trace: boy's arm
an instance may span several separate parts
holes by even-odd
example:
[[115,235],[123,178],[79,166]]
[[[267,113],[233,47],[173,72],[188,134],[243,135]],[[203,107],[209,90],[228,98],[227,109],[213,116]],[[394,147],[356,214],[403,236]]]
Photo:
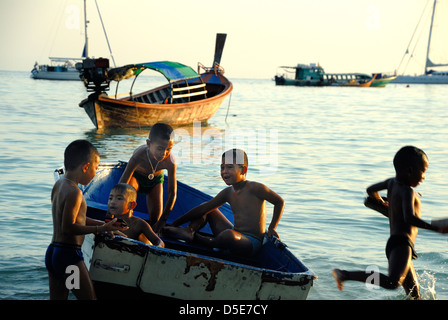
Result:
[[269,188],[262,184],[257,184],[257,195],[263,200],[265,200],[274,205],[273,211],[273,215],[268,229],[268,236],[274,236],[280,239],[279,235],[275,229],[277,228],[279,222],[282,215],[285,204],[283,198]]
[[177,188],[176,169],[176,165],[174,162],[168,170],[168,195],[165,207],[160,218],[154,226],[154,231],[158,233],[165,225],[170,213],[174,206],[177,196]]
[[402,196],[402,206],[404,218],[404,221],[409,224],[417,227],[434,231],[442,232],[438,227],[426,222],[415,215],[414,209],[415,197],[415,193],[412,188],[408,188]]
[[75,189],[70,195],[68,195],[64,205],[62,221],[62,232],[69,236],[81,235],[85,234],[102,232],[109,231],[116,231],[120,229],[112,225],[116,222],[116,218],[107,223],[103,223],[99,224],[95,223],[92,223],[93,219],[85,218],[86,225],[78,223],[78,216],[79,212],[83,199],[82,193],[79,189]]
[[140,222],[141,233],[143,233],[146,238],[155,246],[161,247],[165,247],[164,243],[157,235],[146,221],[142,220]]
[[219,193],[215,197],[208,201],[203,203],[200,205],[190,210],[182,216],[176,219],[171,225],[176,227],[182,225],[187,222],[196,220],[200,218],[204,215],[212,211],[213,210],[218,208],[227,202],[227,195],[229,188],[226,188]]
[[381,204],[388,206],[388,203],[384,201],[384,199],[380,196],[379,191],[387,189],[390,182],[392,178],[372,185],[367,188],[366,191],[369,196],[375,199]]
[[134,157],[131,157],[125,168],[119,181],[119,183],[124,183],[128,184],[129,183],[136,168],[136,162],[134,159]]
[[364,204],[365,206],[382,214],[387,217],[389,217],[389,211],[388,209],[389,205],[386,198],[380,197],[379,191],[388,189],[389,185],[393,178],[374,184],[367,188],[366,192],[368,193],[368,197],[365,199]]

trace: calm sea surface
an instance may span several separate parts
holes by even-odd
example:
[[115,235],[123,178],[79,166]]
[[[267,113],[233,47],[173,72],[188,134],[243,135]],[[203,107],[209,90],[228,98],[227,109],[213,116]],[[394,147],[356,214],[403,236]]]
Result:
[[[242,147],[250,153],[248,179],[263,182],[286,200],[285,211],[278,227],[281,238],[289,247],[319,278],[310,292],[309,299],[370,299],[393,300],[406,298],[403,289],[392,291],[368,288],[362,283],[347,282],[343,292],[338,291],[331,273],[332,268],[358,269],[375,268],[387,274],[387,262],[384,251],[389,232],[387,218],[363,206],[366,186],[394,175],[392,159],[399,147],[410,144],[420,147],[428,154],[430,164],[425,182],[416,189],[422,194],[423,218],[429,220],[448,216],[448,87],[424,85],[389,85],[385,88],[349,88],[337,87],[315,88],[276,87],[271,80],[232,79],[234,86],[232,96],[226,100],[215,116],[206,124],[175,129],[179,139],[173,151],[179,162],[178,179],[212,195],[226,187],[219,175],[220,153],[231,147]],[[128,160],[134,149],[144,143],[148,133],[147,129],[111,130],[97,131],[83,110],[77,106],[87,95],[81,82],[61,82],[29,79],[29,72],[0,72],[0,205],[0,299],[48,299],[48,281],[44,261],[45,250],[51,239],[52,227],[50,208],[50,193],[54,182],[53,171],[62,166],[64,148],[74,139],[88,139],[99,149],[103,161]],[[448,244],[446,236],[421,229],[415,246],[420,258],[415,263],[424,299],[448,300]],[[141,76],[141,88],[148,88],[161,79]],[[269,221],[273,206],[268,205]]]

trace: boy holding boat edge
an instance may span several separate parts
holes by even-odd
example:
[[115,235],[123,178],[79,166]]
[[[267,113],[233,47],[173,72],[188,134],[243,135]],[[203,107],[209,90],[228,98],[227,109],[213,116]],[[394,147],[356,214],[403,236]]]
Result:
[[[377,285],[387,289],[395,289],[402,285],[407,295],[415,299],[420,299],[419,284],[412,260],[417,258],[414,246],[419,227],[441,233],[448,233],[447,227],[440,228],[421,220],[421,203],[417,193],[412,189],[419,185],[425,178],[425,173],[429,164],[427,156],[422,150],[412,146],[405,146],[396,153],[393,162],[396,172],[396,176],[368,187],[367,192],[369,196],[367,201],[376,202],[376,206],[386,206],[388,211],[377,209],[389,218],[390,230],[390,237],[386,246],[386,254],[389,264],[389,275],[379,274]],[[349,271],[334,269],[333,273],[339,290],[342,290],[344,282],[350,280],[365,282],[373,276],[363,271]],[[387,203],[379,194],[379,190],[387,190]]]
[[136,206],[137,192],[131,185],[120,183],[113,187],[110,193],[108,201],[108,214],[113,216],[114,218],[121,219],[125,222],[129,229],[122,232],[128,236],[126,237],[160,247],[164,247],[164,243],[154,232],[148,223],[143,219],[133,216],[133,210]]
[[84,263],[81,248],[85,234],[116,231],[120,229],[114,225],[116,218],[107,223],[86,217],[87,205],[78,184],[86,185],[92,180],[96,173],[100,159],[97,149],[89,142],[85,140],[76,140],[68,145],[64,153],[64,165],[66,172],[64,176],[55,183],[51,193],[53,228],[53,234],[52,241],[46,252],[45,262],[49,277],[50,299],[67,299],[69,291],[67,284],[67,271],[69,266],[76,266],[79,271],[79,288],[70,288],[78,299],[97,299],[94,290],[87,268]]
[[[137,191],[146,194],[146,198],[150,225],[157,234],[165,224],[176,200],[177,192],[176,167],[175,157],[170,153],[174,143],[173,138],[173,129],[168,124],[158,123],[151,128],[146,144],[139,147],[135,150],[128,163],[121,177],[119,182],[132,185]],[[163,196],[164,168],[168,173],[168,198],[163,211]]]
[[[284,200],[277,194],[261,183],[246,180],[248,166],[247,155],[243,150],[233,149],[227,151],[222,155],[221,176],[224,181],[229,187],[225,188],[210,200],[192,209],[182,216],[175,220],[171,226],[167,226],[163,230],[164,235],[188,241],[195,240],[209,247],[229,250],[230,252],[242,255],[255,255],[261,248],[266,230],[266,200],[274,205],[273,216],[267,232],[269,236],[279,237],[276,229],[282,214],[284,206]],[[230,204],[234,217],[234,225],[217,209],[226,202]],[[197,232],[206,222],[210,224],[214,237],[203,236]],[[191,224],[185,228],[178,227],[190,220]]]

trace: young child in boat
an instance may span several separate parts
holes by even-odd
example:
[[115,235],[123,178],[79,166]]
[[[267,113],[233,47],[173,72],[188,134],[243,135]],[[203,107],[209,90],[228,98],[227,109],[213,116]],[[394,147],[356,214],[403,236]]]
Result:
[[[139,147],[135,150],[128,163],[121,177],[119,182],[132,185],[137,191],[146,194],[146,198],[149,217],[149,223],[157,234],[165,224],[168,217],[175,203],[177,190],[176,169],[175,157],[170,153],[174,143],[173,130],[169,125],[162,123],[157,123],[151,129],[146,144]],[[164,169],[168,172],[168,198],[163,211],[163,195]]]
[[79,288],[71,289],[78,299],[95,299],[96,297],[89,273],[84,263],[81,248],[85,234],[104,232],[115,232],[119,234],[118,227],[114,226],[116,219],[106,223],[86,217],[87,205],[78,184],[87,185],[95,175],[100,159],[97,149],[89,142],[85,140],[76,140],[67,146],[64,155],[65,176],[55,183],[51,193],[53,228],[53,234],[52,241],[46,252],[45,261],[49,276],[49,283],[50,299],[67,299],[69,290],[66,284],[66,279],[72,272],[67,272],[69,266],[76,266],[79,272]]
[[[417,277],[412,260],[417,258],[414,246],[419,227],[446,234],[447,229],[434,226],[421,219],[421,203],[417,193],[412,189],[419,185],[425,178],[425,173],[429,164],[428,157],[422,150],[412,146],[405,146],[396,153],[393,162],[396,172],[396,176],[368,187],[367,192],[370,198],[382,205],[388,207],[387,214],[390,226],[390,237],[386,245],[386,254],[389,264],[389,275],[377,274],[378,285],[387,289],[395,289],[402,285],[407,295],[416,299],[420,298],[419,286]],[[376,275],[362,271],[349,271],[334,269],[333,272],[338,288],[342,290],[344,282],[350,280],[365,282]],[[387,190],[387,203],[379,194],[379,190]]]
[[[209,247],[229,250],[233,253],[241,255],[253,255],[260,251],[266,229],[266,200],[274,205],[272,219],[268,229],[268,236],[279,237],[276,229],[282,214],[284,206],[284,200],[277,194],[261,183],[246,180],[248,165],[247,155],[243,150],[233,149],[222,154],[221,177],[228,186],[210,200],[189,211],[184,215],[175,220],[171,226],[166,226],[163,231],[164,235],[188,241],[196,240]],[[217,209],[226,202],[230,204],[234,217],[234,225]],[[198,234],[197,231],[208,221],[214,236],[210,237]],[[190,221],[189,227],[183,228],[178,227]]]
[[137,204],[137,191],[130,184],[119,183],[113,187],[110,193],[108,201],[108,214],[113,216],[115,218],[123,220],[129,228],[125,231],[123,231],[129,238],[164,248],[164,243],[153,231],[149,224],[143,219],[133,216],[133,210]]

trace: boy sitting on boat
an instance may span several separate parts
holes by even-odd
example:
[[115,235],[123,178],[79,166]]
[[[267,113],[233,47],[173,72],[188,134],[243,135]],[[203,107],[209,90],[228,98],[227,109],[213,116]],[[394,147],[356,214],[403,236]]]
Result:
[[112,216],[125,222],[125,223],[129,228],[123,232],[129,238],[164,248],[164,243],[154,232],[148,223],[143,219],[133,216],[133,210],[136,206],[137,193],[134,187],[130,185],[122,183],[119,183],[113,187],[110,193],[108,201],[108,215]]
[[[273,216],[268,229],[268,236],[279,237],[276,229],[284,208],[284,200],[277,194],[261,183],[246,180],[248,165],[247,155],[243,150],[233,149],[227,151],[222,155],[221,176],[225,183],[229,186],[223,190],[210,200],[189,211],[184,215],[175,220],[172,225],[163,228],[163,235],[188,241],[195,240],[209,247],[223,249],[241,255],[255,255],[261,248],[266,230],[266,209],[265,202],[268,201],[274,205]],[[234,217],[234,225],[217,209],[226,202],[230,204]],[[212,237],[202,235],[196,232],[207,222],[210,226],[214,236]],[[191,220],[190,226],[184,228],[177,227]]]
[[[172,127],[167,124],[161,123],[157,123],[151,129],[146,144],[139,147],[135,150],[128,163],[121,177],[119,182],[132,185],[138,192],[145,193],[146,197],[149,217],[149,223],[157,234],[165,224],[168,217],[175,203],[177,190],[176,169],[175,157],[170,153],[174,143],[174,136]],[[163,211],[163,193],[164,169],[166,169],[168,174],[168,198]]]

